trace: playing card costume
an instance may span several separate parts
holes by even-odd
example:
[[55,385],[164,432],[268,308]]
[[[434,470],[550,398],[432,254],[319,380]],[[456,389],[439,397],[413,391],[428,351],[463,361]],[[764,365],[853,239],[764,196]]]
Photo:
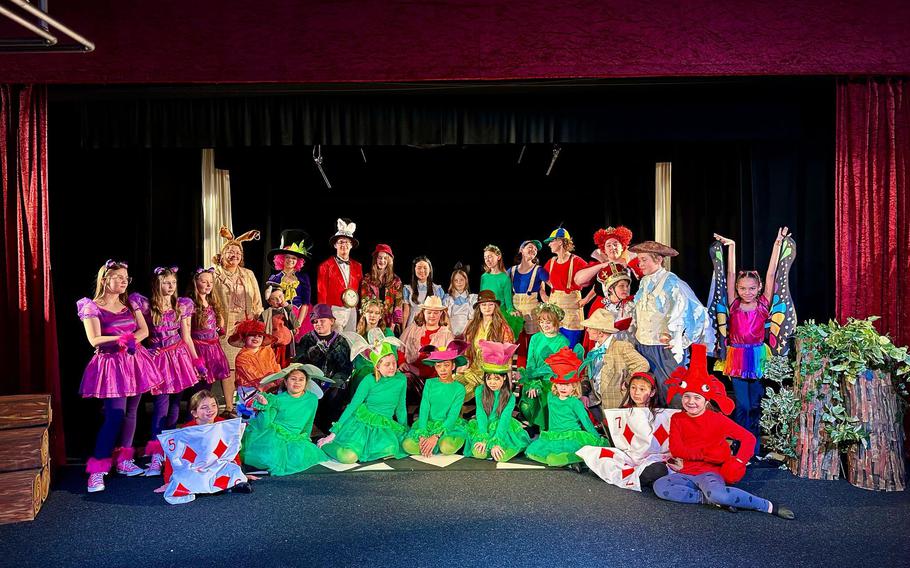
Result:
[[292,364],[284,369],[262,379],[264,384],[283,379],[293,371],[299,370],[307,375],[307,389],[296,398],[285,390],[276,395],[264,393],[268,404],[263,404],[257,400],[252,404],[257,414],[248,424],[243,436],[241,459],[251,466],[268,470],[271,475],[282,476],[300,472],[328,459],[325,453],[312,442],[311,437],[314,419],[319,401],[323,394],[315,380],[328,381],[315,366],[299,364]]
[[[723,384],[707,372],[706,345],[693,344],[689,369],[680,366],[668,380],[669,396],[686,393],[694,393],[718,404],[722,414],[707,408],[699,416],[692,416],[683,411],[673,415],[670,422],[669,448],[673,457],[683,460],[681,469],[654,482],[654,493],[662,499],[684,503],[709,503],[749,510],[768,511],[768,501],[727,485],[738,482],[746,473],[746,465],[753,455],[756,440],[752,434],[725,416],[733,410],[734,404],[727,396]],[[739,442],[739,449],[733,455],[728,438]]]
[[[465,397],[464,386],[453,379],[445,383],[437,377],[427,380],[423,388],[418,415],[413,425],[404,438],[401,446],[408,454],[417,455],[421,453],[419,445],[420,439],[435,436],[440,436],[433,453],[454,454],[464,445],[467,423],[460,417]],[[455,367],[467,364],[463,354],[467,346],[463,341],[451,341],[444,349],[431,346],[425,348],[427,355],[422,363],[432,368],[437,362],[452,361]]]
[[[317,277],[317,303],[331,306],[336,320],[342,329],[353,331],[356,327],[357,316],[356,308],[359,303],[359,291],[363,274],[361,263],[351,259],[344,260],[337,256],[333,256],[319,265]],[[339,218],[336,224],[337,230],[330,240],[330,245],[334,247],[336,241],[341,238],[348,238],[351,242],[351,248],[357,248],[358,242],[354,235],[356,224]]]
[[161,432],[158,439],[170,464],[171,474],[164,495],[165,500],[171,504],[180,504],[194,501],[196,494],[209,494],[222,492],[242,483],[246,483],[247,479],[236,460],[244,427],[240,419],[218,421],[207,425],[198,425]]
[[[576,452],[593,472],[606,482],[621,488],[638,491],[642,489],[642,472],[653,464],[662,464],[670,458],[669,445],[669,436],[671,417],[679,411],[674,409],[658,409],[654,412],[648,408],[604,409],[604,421],[608,426],[613,448],[586,446]],[[665,465],[662,472],[666,473]]]
[[[583,404],[579,398],[571,395],[563,399],[552,393],[548,398],[548,418],[547,429],[541,432],[539,437],[531,443],[525,451],[526,456],[535,461],[552,466],[562,466],[583,461],[575,452],[585,445],[609,447],[610,441],[601,437],[593,425]],[[550,380],[553,384],[570,384],[580,382],[579,366],[583,363],[571,349],[565,347],[545,360],[554,373]]]
[[[366,377],[359,385],[350,403],[330,431],[335,435],[332,441],[323,446],[323,450],[332,458],[343,463],[365,462],[391,456],[398,458],[408,455],[401,450],[401,441],[407,430],[407,410],[405,402],[407,379],[400,371],[391,376]],[[378,350],[370,348],[370,357],[375,365],[386,356],[397,357],[396,349],[390,338],[385,338],[376,346]]]
[[[474,394],[477,405],[475,418],[468,422],[466,439],[463,452],[465,456],[480,459],[491,458],[491,450],[498,446],[504,451],[500,461],[505,463],[526,448],[530,442],[529,436],[519,421],[511,416],[516,402],[506,377],[504,387],[492,393],[485,382],[476,387]],[[487,341],[479,341],[481,366],[482,372],[486,374],[498,374],[507,376],[511,369],[512,357],[518,348],[517,344]],[[479,443],[485,444],[482,452],[474,447]]]
[[[650,362],[650,371],[658,383],[658,406],[668,406],[666,381],[677,366],[686,363],[686,349],[693,343],[713,344],[714,336],[706,310],[689,286],[673,273],[662,267],[652,274],[643,276],[634,300],[635,311],[637,350]],[[653,241],[647,241],[629,248],[632,252],[656,254],[665,257],[672,257],[678,254],[674,249]],[[668,344],[661,341],[662,337],[669,338]]]

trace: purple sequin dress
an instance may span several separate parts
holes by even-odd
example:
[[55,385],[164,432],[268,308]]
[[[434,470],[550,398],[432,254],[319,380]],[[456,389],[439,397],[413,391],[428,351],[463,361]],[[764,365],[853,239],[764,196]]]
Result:
[[149,330],[148,346],[152,354],[152,360],[159,373],[165,380],[151,391],[153,395],[179,393],[197,383],[198,379],[190,353],[180,333],[182,318],[191,317],[194,311],[194,303],[188,298],[177,298],[177,310],[170,310],[162,314],[160,323],[156,325],[152,322],[149,300],[137,293],[130,296],[130,301],[137,304],[145,317]]
[[217,319],[214,309],[210,306],[205,306],[204,326],[200,328],[193,328],[191,335],[198,355],[204,360],[207,370],[206,381],[211,384],[216,380],[222,380],[230,376],[230,368],[225,353],[221,347],[217,327]]
[[[156,368],[149,353],[141,344],[137,344],[133,355],[114,341],[96,347],[95,353],[85,370],[80,387],[80,393],[83,397],[106,398],[132,397],[149,391],[163,381]],[[84,298],[77,302],[77,309],[80,319],[98,318],[100,323],[100,334],[107,336],[118,336],[134,332],[139,328],[133,313],[137,306],[132,306],[116,313],[100,308],[92,299]]]

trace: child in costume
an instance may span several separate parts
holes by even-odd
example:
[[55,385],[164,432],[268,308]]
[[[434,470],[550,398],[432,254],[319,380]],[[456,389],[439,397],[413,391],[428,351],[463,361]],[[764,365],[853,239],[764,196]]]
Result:
[[322,385],[325,396],[320,405],[315,420],[316,426],[323,432],[327,432],[333,422],[341,415],[343,405],[349,400],[349,385],[353,367],[348,343],[335,328],[335,319],[332,307],[318,303],[312,310],[311,319],[314,329],[303,337],[298,347],[298,362],[313,365],[320,369],[323,375],[332,379],[332,383],[327,382]]
[[656,380],[659,388],[658,405],[679,408],[679,402],[666,399],[666,381],[677,366],[683,364],[687,360],[689,344],[697,343],[714,344],[714,335],[706,309],[689,286],[676,275],[663,267],[664,259],[678,254],[675,249],[654,241],[646,241],[629,248],[638,255],[640,269],[643,275],[635,299],[636,349],[650,363],[650,371]]
[[279,366],[283,367],[296,357],[295,342],[294,338],[297,324],[296,318],[291,307],[286,300],[282,288],[276,284],[271,283],[266,286],[265,295],[269,307],[262,312],[260,319],[265,325],[265,332],[275,338],[272,348],[274,349]]
[[519,421],[512,417],[515,401],[510,378],[512,358],[518,348],[518,344],[504,343],[484,340],[479,343],[483,384],[476,387],[473,394],[477,402],[476,417],[468,423],[466,439],[463,454],[477,459],[491,459],[498,462],[506,462],[514,457],[527,447],[530,442],[529,436]]
[[472,318],[477,299],[477,294],[471,294],[468,281],[469,267],[459,262],[454,266],[449,285],[443,304],[447,307],[450,321],[450,328],[456,338],[463,338],[469,322]]
[[[735,422],[751,432],[756,438],[755,454],[760,454],[760,432],[761,400],[765,394],[761,381],[766,363],[771,354],[771,350],[765,341],[765,327],[769,318],[772,296],[774,292],[778,266],[782,245],[788,237],[788,228],[784,227],[778,230],[763,284],[757,271],[736,271],[736,250],[734,241],[716,234],[715,238],[728,248],[728,256],[726,280],[726,301],[727,309],[725,353],[720,354],[724,360],[723,373],[732,379],[736,405],[733,416]],[[711,306],[711,311],[717,320],[718,313],[716,306]]]
[[229,343],[233,346],[241,348],[235,363],[236,375],[236,407],[239,414],[246,418],[251,417],[253,412],[253,399],[259,391],[260,381],[266,376],[279,372],[281,368],[277,361],[274,350],[269,347],[274,341],[274,337],[265,332],[265,323],[255,320],[246,320],[237,325],[235,333],[229,338]]
[[401,458],[408,455],[401,450],[401,441],[407,430],[407,419],[406,398],[407,380],[403,373],[397,371],[397,353],[391,337],[379,341],[378,349],[370,346],[369,355],[375,366],[374,378],[368,378],[362,381],[347,408],[330,430],[330,434],[319,441],[318,445],[331,457],[337,461],[347,464],[370,461],[387,457]]
[[195,310],[191,319],[191,337],[196,351],[208,371],[205,378],[209,384],[227,379],[230,375],[230,365],[220,343],[220,336],[224,334],[224,315],[217,296],[213,293],[214,281],[214,267],[206,269],[200,267],[195,271],[192,289],[189,295],[195,306]]
[[468,345],[461,341],[452,341],[444,348],[429,346],[423,349],[428,353],[422,364],[434,367],[437,377],[426,380],[422,395],[417,419],[403,440],[402,447],[407,454],[429,457],[435,453],[450,455],[456,453],[465,444],[466,424],[461,415],[465,394],[463,385],[454,379],[454,369],[467,364],[463,353]]
[[356,224],[349,220],[343,218],[336,221],[337,232],[330,238],[330,244],[335,250],[335,256],[324,261],[318,268],[317,281],[317,300],[319,304],[331,306],[336,322],[340,329],[351,331],[355,330],[357,318],[356,309],[359,303],[359,293],[362,277],[362,267],[360,263],[350,258],[351,250],[360,244],[354,236]]
[[361,282],[360,295],[362,304],[368,299],[378,301],[383,310],[383,327],[394,329],[401,329],[403,318],[403,288],[401,279],[394,272],[394,257],[391,247],[386,244],[377,244],[372,255],[372,265],[370,271],[365,274]]
[[610,441],[600,436],[591,421],[581,400],[580,377],[579,368],[583,362],[569,347],[564,347],[556,353],[547,358],[546,362],[553,371],[551,393],[548,397],[548,416],[547,429],[542,431],[539,437],[529,445],[525,452],[526,456],[533,460],[550,466],[561,467],[583,461],[575,452],[584,446],[610,447]]
[[145,476],[160,475],[164,460],[164,453],[157,438],[162,431],[175,428],[179,418],[180,404],[184,391],[194,386],[199,380],[208,374],[202,359],[198,357],[191,336],[191,323],[194,307],[192,299],[176,296],[177,282],[177,267],[156,267],[150,285],[152,292],[150,301],[136,292],[130,296],[131,301],[140,307],[150,332],[147,341],[153,362],[164,380],[161,385],[152,389],[154,403],[151,430],[152,437],[144,452],[152,458]]
[[[222,417],[218,416],[218,403],[211,391],[203,389],[193,394],[188,403],[187,407],[192,419],[179,427],[184,428],[196,426],[202,426],[225,421]],[[166,459],[164,464],[163,477],[164,484],[154,491],[156,493],[163,493],[170,481],[173,471],[173,467],[170,459]],[[228,490],[240,493],[248,493],[252,491],[248,482],[244,481]],[[239,454],[233,460],[239,467],[241,463]],[[256,480],[254,476],[247,476],[250,480]]]
[[93,298],[82,298],[77,303],[78,316],[82,320],[88,341],[95,349],[95,353],[85,369],[79,390],[82,397],[103,399],[104,421],[97,435],[93,452],[86,465],[88,476],[87,492],[99,492],[105,489],[104,478],[110,471],[115,461],[118,474],[129,476],[141,475],[144,471],[133,463],[133,439],[135,434],[137,410],[142,394],[159,385],[163,380],[146,349],[140,343],[148,334],[147,324],[139,306],[128,300],[127,289],[130,282],[127,263],[108,260],[97,272],[95,292]]
[[[619,263],[607,263],[598,273],[597,278],[604,296],[599,296],[589,305],[588,318],[599,309],[605,309],[613,314],[615,327],[619,330],[615,336],[617,341],[635,342],[634,311],[634,302],[631,293],[631,280],[628,269]],[[593,348],[594,342],[586,331],[584,342],[585,350],[589,351]]]
[[233,413],[235,397],[235,370],[234,365],[239,349],[229,344],[228,339],[234,333],[236,325],[243,320],[258,318],[263,309],[260,286],[254,273],[242,265],[244,256],[242,243],[259,239],[259,231],[253,230],[235,237],[227,227],[221,226],[220,236],[225,240],[220,252],[213,259],[215,264],[213,292],[223,310],[225,319],[224,326],[225,333],[221,338],[221,345],[230,366],[231,372],[230,376],[222,382],[227,414]]
[[422,364],[427,354],[420,350],[426,346],[444,347],[455,338],[448,326],[447,312],[440,296],[430,296],[418,307],[419,311],[411,325],[407,327],[401,337],[404,350],[405,359],[400,368],[408,378],[409,390],[413,395],[413,402],[419,400],[426,380],[433,377],[433,368]]
[[588,371],[588,379],[591,383],[592,389],[590,399],[592,403],[600,406],[603,410],[620,407],[623,400],[628,380],[634,373],[648,372],[649,364],[645,358],[637,352],[631,343],[618,340],[617,336],[620,331],[616,326],[614,315],[605,309],[600,309],[581,322],[594,342],[592,349],[587,355],[584,366]]
[[514,309],[513,302],[512,282],[509,273],[507,273],[503,262],[501,249],[494,245],[487,245],[484,249],[484,272],[481,276],[480,283],[480,291],[488,290],[493,292],[495,296],[500,302],[500,307],[503,316],[511,328],[513,337],[517,338],[524,327],[524,321],[519,312]]
[[280,248],[269,250],[268,257],[269,263],[273,265],[275,270],[269,277],[267,282],[277,285],[282,290],[285,301],[289,303],[292,312],[295,325],[286,327],[295,330],[294,338],[297,342],[306,333],[312,329],[309,319],[309,312],[311,308],[311,286],[309,277],[303,270],[306,260],[310,257],[311,248],[307,243],[309,236],[305,231],[294,229],[282,230]]
[[535,310],[538,331],[530,339],[526,365],[523,371],[521,380],[522,388],[519,407],[524,418],[532,425],[542,430],[546,428],[546,407],[549,388],[545,388],[545,383],[553,374],[545,359],[564,347],[568,347],[570,341],[558,331],[565,312],[554,304],[542,303]]
[[611,226],[605,229],[599,229],[595,233],[593,238],[597,248],[590,256],[597,262],[589,265],[589,267],[578,272],[575,278],[577,284],[584,286],[590,283],[598,273],[610,264],[618,264],[625,268],[639,279],[643,276],[636,254],[628,248],[634,235],[627,227],[620,225],[615,227]]
[[582,447],[577,453],[592,471],[606,482],[621,488],[640,491],[668,473],[666,463],[670,458],[668,441],[671,416],[679,410],[657,408],[656,403],[658,392],[656,382],[652,376],[643,372],[634,374],[630,380],[623,408],[604,410],[604,421],[608,427],[614,447],[609,449],[591,446]]
[[[670,421],[669,446],[673,458],[667,465],[674,471],[654,482],[654,492],[661,499],[683,503],[698,503],[709,504],[732,510],[741,509],[770,513],[786,519],[794,518],[793,512],[788,508],[727,485],[737,483],[746,474],[746,464],[752,456],[755,445],[754,435],[723,415],[732,411],[735,403],[727,397],[722,383],[707,372],[706,347],[701,344],[693,344],[689,369],[678,367],[669,380],[669,397],[681,393],[684,412],[675,413]],[[723,414],[707,409],[707,401],[715,401]],[[738,450],[733,455],[728,439],[740,442]]]
[[516,259],[517,264],[512,267],[507,271],[512,283],[513,301],[515,312],[523,318],[524,322],[523,328],[518,336],[519,349],[518,356],[519,364],[523,364],[526,358],[530,339],[538,330],[536,309],[539,304],[539,297],[541,293],[546,294],[541,284],[549,279],[548,273],[539,265],[538,254],[542,246],[539,240],[526,240],[520,245]]
[[298,473],[328,459],[325,453],[310,440],[314,419],[319,401],[323,396],[323,391],[314,381],[332,382],[318,368],[311,365],[293,363],[287,367],[262,379],[260,383],[262,387],[283,379],[283,390],[277,394],[260,393],[255,396],[253,406],[259,412],[248,424],[244,433],[241,454],[242,460],[251,466],[268,470],[271,475],[280,476]]
[[[359,319],[356,331],[357,335],[366,340],[369,333],[375,330],[382,335],[388,337],[395,337],[392,328],[384,326],[386,320],[383,316],[384,310],[383,304],[377,298],[364,297],[361,302]],[[353,359],[353,372],[350,383],[351,391],[355,391],[361,380],[365,377],[373,374],[373,366],[367,355],[362,354]]]
[[419,311],[419,306],[423,304],[428,296],[436,296],[441,300],[444,296],[444,291],[440,285],[434,284],[432,264],[426,256],[419,256],[413,260],[411,282],[403,287],[403,318],[405,330],[412,324]]
[[515,339],[514,335],[500,309],[500,302],[491,290],[484,290],[479,293],[473,317],[466,330],[465,339],[469,346],[467,352],[468,367],[457,378],[465,387],[468,399],[472,398],[475,388],[483,382],[482,360],[480,342],[485,340],[500,343],[513,343]]
[[583,331],[580,324],[584,313],[583,308],[594,298],[595,292],[593,288],[583,299],[580,286],[576,284],[575,277],[577,272],[588,267],[588,263],[573,253],[574,245],[570,233],[565,229],[561,227],[552,232],[544,242],[549,245],[551,252],[555,255],[544,265],[549,277],[547,284],[551,290],[548,301],[557,305],[564,311],[565,315],[562,324],[561,332],[569,339],[570,346],[573,347],[583,339]]

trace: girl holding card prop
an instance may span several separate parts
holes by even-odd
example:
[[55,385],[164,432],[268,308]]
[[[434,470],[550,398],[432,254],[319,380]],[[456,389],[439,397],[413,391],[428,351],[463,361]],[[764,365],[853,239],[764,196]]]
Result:
[[249,423],[244,434],[241,455],[243,461],[252,466],[268,470],[271,475],[280,476],[301,472],[320,462],[327,461],[329,457],[311,441],[313,422],[318,404],[323,395],[323,391],[315,380],[333,383],[332,379],[325,377],[317,367],[307,364],[293,363],[287,367],[262,379],[260,386],[265,389],[274,382],[284,380],[284,390],[278,394],[260,393],[255,396],[253,406],[259,412]]

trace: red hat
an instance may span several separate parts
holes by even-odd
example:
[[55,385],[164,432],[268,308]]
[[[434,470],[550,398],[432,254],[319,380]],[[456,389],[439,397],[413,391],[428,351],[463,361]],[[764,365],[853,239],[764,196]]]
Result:
[[394,258],[394,255],[390,246],[389,245],[380,243],[381,244],[377,244],[372,254],[374,257],[380,253],[385,253]]
[[702,344],[692,344],[689,368],[679,366],[665,382],[668,389],[666,397],[669,402],[675,395],[688,392],[698,394],[709,400],[713,400],[724,414],[729,415],[733,410],[736,404],[727,395],[723,384],[715,377],[707,372],[706,346]]
[[594,243],[602,250],[607,240],[613,238],[619,241],[622,245],[624,249],[628,247],[634,234],[626,227],[621,225],[616,227],[609,227],[605,229],[599,229],[594,235]]
[[263,340],[262,346],[266,346],[272,344],[275,340],[274,336],[265,333],[265,323],[261,321],[253,319],[246,319],[237,324],[234,333],[228,338],[228,343],[235,347],[243,347],[245,338],[254,335],[263,335]]
[[569,384],[581,381],[581,377],[578,371],[582,362],[574,351],[568,347],[564,347],[544,360],[553,372],[553,375],[549,381],[559,384]]

